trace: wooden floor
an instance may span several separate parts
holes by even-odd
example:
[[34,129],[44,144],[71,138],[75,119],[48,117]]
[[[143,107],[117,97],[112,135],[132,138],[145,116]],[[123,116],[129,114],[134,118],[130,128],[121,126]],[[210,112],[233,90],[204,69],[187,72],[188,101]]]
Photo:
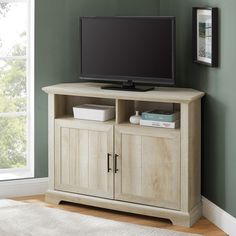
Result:
[[23,197],[18,198],[14,198],[14,200],[22,201],[41,205],[54,208],[58,208],[69,211],[76,212],[86,215],[94,216],[99,217],[106,219],[114,220],[123,222],[127,222],[142,225],[155,227],[177,231],[193,233],[202,235],[213,236],[223,236],[227,235],[213,224],[203,217],[191,228],[180,227],[178,226],[174,226],[167,220],[159,219],[151,217],[148,217],[131,214],[124,213],[108,210],[107,210],[75,204],[69,203],[64,203],[64,202],[59,205],[53,205],[49,204],[44,201],[44,195],[39,196]]

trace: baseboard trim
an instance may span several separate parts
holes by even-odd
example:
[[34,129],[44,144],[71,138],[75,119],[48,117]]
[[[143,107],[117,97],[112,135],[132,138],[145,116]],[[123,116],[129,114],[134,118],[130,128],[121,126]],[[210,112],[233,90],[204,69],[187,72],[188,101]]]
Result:
[[204,197],[202,195],[203,211],[203,216],[205,217],[214,224],[226,233],[231,236],[235,236],[236,234],[236,218],[232,216],[216,205]]
[[48,178],[33,178],[31,179],[26,179],[7,181],[1,181],[0,184],[0,198],[9,198],[13,197],[30,196],[43,194],[47,191],[48,187]]

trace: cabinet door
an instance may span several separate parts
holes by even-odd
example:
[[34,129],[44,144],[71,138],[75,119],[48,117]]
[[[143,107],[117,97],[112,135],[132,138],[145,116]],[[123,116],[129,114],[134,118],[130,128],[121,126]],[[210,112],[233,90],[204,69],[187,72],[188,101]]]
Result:
[[65,191],[108,198],[113,198],[113,158],[112,160],[113,152],[113,126],[100,123],[101,122],[93,122],[64,119],[58,119],[55,123],[55,189]]
[[180,209],[180,134],[179,130],[174,130],[144,127],[135,127],[126,125],[128,126],[117,126],[115,139],[116,139],[115,153],[117,154],[117,169],[115,177],[115,199],[125,201],[173,209]]

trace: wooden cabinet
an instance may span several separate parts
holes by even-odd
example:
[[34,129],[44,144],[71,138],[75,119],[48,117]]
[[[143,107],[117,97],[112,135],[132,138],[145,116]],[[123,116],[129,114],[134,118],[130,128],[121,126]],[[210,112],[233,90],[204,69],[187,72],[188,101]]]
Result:
[[180,208],[180,134],[179,130],[171,130],[137,127],[117,126],[116,128],[115,143],[117,170],[115,177],[115,199],[125,201],[179,210]]
[[55,189],[65,191],[78,193],[108,198],[113,198],[113,174],[112,170],[113,162],[112,155],[113,157],[113,126],[99,124],[83,121],[79,121],[64,119],[57,119],[55,122]]
[[[172,88],[157,88],[153,91],[143,92],[112,91],[100,89],[106,84],[86,83],[62,84],[42,88],[49,96],[49,188],[46,194],[46,201],[58,204],[62,201],[68,201],[87,205],[145,215],[170,219],[175,225],[192,226],[201,216],[201,150],[201,99],[204,93],[192,89]],[[137,110],[141,112],[154,109],[173,109],[180,112],[180,129],[169,129],[139,126],[130,124],[129,117]],[[116,115],[114,120],[102,122],[79,120],[73,118],[72,106],[85,104],[112,105],[116,107]]]

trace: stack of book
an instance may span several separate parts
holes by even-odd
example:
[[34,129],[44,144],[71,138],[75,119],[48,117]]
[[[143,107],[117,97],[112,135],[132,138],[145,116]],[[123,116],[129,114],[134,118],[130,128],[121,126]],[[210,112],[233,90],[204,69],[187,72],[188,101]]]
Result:
[[140,124],[140,125],[145,126],[157,127],[162,128],[170,128],[174,129],[179,128],[180,124],[180,112],[167,111],[159,110],[153,110],[151,111],[143,112],[141,117]]

